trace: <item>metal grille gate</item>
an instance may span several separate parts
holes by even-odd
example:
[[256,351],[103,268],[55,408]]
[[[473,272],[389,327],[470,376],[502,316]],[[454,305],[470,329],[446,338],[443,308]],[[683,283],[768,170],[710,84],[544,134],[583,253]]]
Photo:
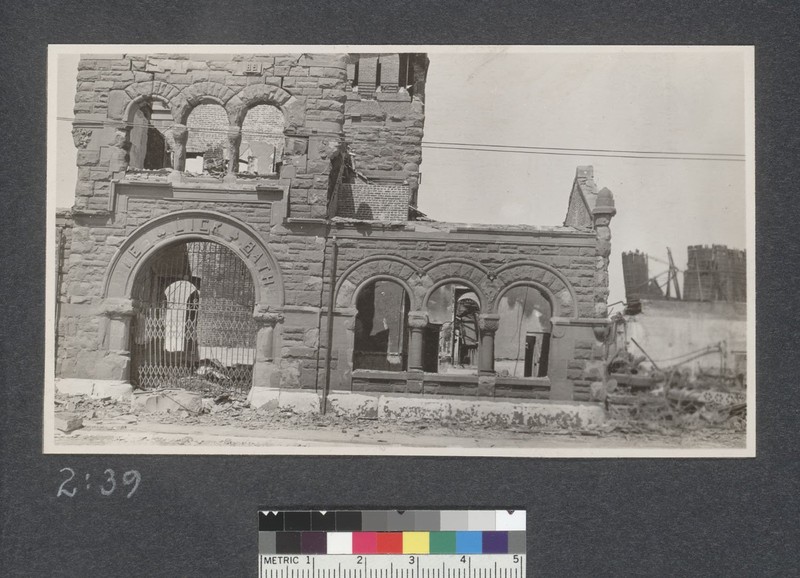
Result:
[[132,328],[132,382],[142,388],[175,387],[206,390],[212,386],[243,390],[251,385],[257,327],[253,318],[255,292],[252,277],[244,262],[227,247],[208,241],[190,241],[163,249],[137,278],[133,296],[140,304]]

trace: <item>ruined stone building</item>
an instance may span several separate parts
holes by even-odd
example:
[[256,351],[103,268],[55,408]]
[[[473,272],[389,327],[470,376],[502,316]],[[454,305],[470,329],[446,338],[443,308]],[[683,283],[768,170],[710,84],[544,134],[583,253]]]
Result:
[[624,315],[616,319],[624,322],[624,334],[618,334],[619,346],[624,347],[624,341],[632,339],[641,344],[656,363],[663,360],[665,364],[680,363],[694,374],[702,371],[747,376],[747,311],[746,252],[721,245],[705,246],[696,245],[687,247],[687,264],[683,274],[683,291],[678,284],[679,270],[673,263],[668,271],[652,276],[649,265],[649,256],[638,251],[622,253],[627,305]]
[[174,387],[203,378],[251,392],[253,400],[286,390],[361,392],[584,400],[602,362],[609,323],[607,318],[609,223],[616,211],[610,190],[597,191],[591,167],[579,167],[569,196],[565,195],[566,220],[562,226],[501,226],[435,222],[417,210],[428,58],[423,54],[258,54],[202,55],[86,55],[80,59],[73,131],[79,169],[74,207],[59,214],[57,376],[64,382],[84,379],[143,388]]

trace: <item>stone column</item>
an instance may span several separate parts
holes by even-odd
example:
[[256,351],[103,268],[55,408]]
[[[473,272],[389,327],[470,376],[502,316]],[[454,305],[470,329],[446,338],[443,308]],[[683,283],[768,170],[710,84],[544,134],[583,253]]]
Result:
[[227,134],[228,146],[228,154],[229,156],[227,170],[227,175],[234,175],[238,172],[239,164],[240,147],[242,136],[241,131],[241,127],[233,125],[228,128]]
[[137,303],[130,299],[120,298],[108,298],[101,304],[101,313],[106,319],[105,331],[101,338],[107,354],[90,370],[97,378],[128,382],[130,378],[131,353],[130,348],[131,321],[137,310]]
[[422,371],[423,367],[423,332],[428,324],[428,316],[426,312],[422,311],[413,311],[408,313],[408,323],[410,330],[409,355],[408,366],[408,371]]
[[186,125],[176,124],[172,126],[172,134],[174,141],[174,146],[172,164],[174,170],[179,171],[185,171],[186,154],[189,131]]
[[258,327],[256,338],[255,359],[253,374],[253,387],[278,387],[280,383],[277,367],[274,361],[274,335],[276,326],[284,320],[283,314],[279,312],[256,307],[254,314],[254,318]]
[[478,368],[479,370],[479,375],[494,375],[494,357],[495,353],[494,348],[495,333],[499,327],[500,316],[496,314],[481,314],[479,317],[480,339]]
[[129,151],[131,147],[130,136],[131,127],[125,123],[116,121],[109,121],[108,126],[114,129],[113,146],[109,148],[109,173],[113,176],[121,176],[127,170],[129,163]]

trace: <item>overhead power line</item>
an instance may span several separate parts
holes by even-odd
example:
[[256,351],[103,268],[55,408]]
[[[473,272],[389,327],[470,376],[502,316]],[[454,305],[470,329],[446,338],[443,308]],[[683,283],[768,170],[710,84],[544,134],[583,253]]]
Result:
[[476,143],[465,143],[434,141],[423,141],[423,145],[429,144],[434,145],[439,145],[502,148],[565,151],[580,151],[610,153],[648,154],[671,155],[721,156],[738,157],[744,157],[744,154],[736,153],[693,152],[679,151],[654,151],[611,149],[575,148],[565,147],[551,147],[519,145],[508,145]]
[[[603,158],[618,158],[664,160],[722,161],[727,162],[742,162],[746,160],[744,155],[729,153],[672,152],[660,151],[643,151],[608,149],[588,149],[578,148],[483,144],[475,143],[450,143],[435,141],[422,141],[421,146],[428,149],[455,150],[502,153],[531,154],[561,156],[589,156]],[[228,128],[198,127],[185,127],[189,133],[216,133],[224,136],[228,132]],[[249,137],[279,137],[283,133],[243,130],[241,135]],[[127,127],[159,128],[164,131],[172,128],[173,124],[158,125],[143,123],[127,123]],[[65,121],[74,121],[74,118],[58,116],[56,120]]]
[[[429,149],[454,150],[501,153],[524,154],[563,156],[575,156],[607,158],[645,159],[658,160],[680,160],[703,161],[744,162],[746,158],[739,158],[707,156],[666,156],[662,155],[656,156],[650,153],[640,154],[607,154],[591,152],[569,152],[557,150],[543,150],[537,149],[533,150],[492,148],[459,146],[441,146],[429,144],[423,142],[422,147]],[[583,149],[572,149],[575,151],[579,151]]]

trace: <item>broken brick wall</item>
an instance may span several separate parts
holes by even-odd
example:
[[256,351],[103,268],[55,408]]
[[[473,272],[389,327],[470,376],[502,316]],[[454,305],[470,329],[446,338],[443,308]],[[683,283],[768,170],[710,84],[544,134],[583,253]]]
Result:
[[387,185],[360,183],[348,184],[344,183],[339,186],[337,205],[337,216],[362,220],[399,221],[408,221],[410,189],[407,185],[399,184]]
[[[424,132],[424,88],[428,64],[427,56],[416,54],[403,55],[393,54],[381,54],[367,55],[351,55],[348,71],[349,89],[345,106],[344,133],[357,171],[368,178],[380,182],[387,180],[408,184],[411,203],[416,205],[420,165],[422,161],[422,139]],[[413,78],[415,84],[398,86],[398,76]],[[409,76],[408,70],[399,71],[400,61],[408,68],[414,68],[414,73]],[[359,67],[358,78],[355,77],[356,61]],[[380,68],[380,78],[376,78],[375,71]]]

